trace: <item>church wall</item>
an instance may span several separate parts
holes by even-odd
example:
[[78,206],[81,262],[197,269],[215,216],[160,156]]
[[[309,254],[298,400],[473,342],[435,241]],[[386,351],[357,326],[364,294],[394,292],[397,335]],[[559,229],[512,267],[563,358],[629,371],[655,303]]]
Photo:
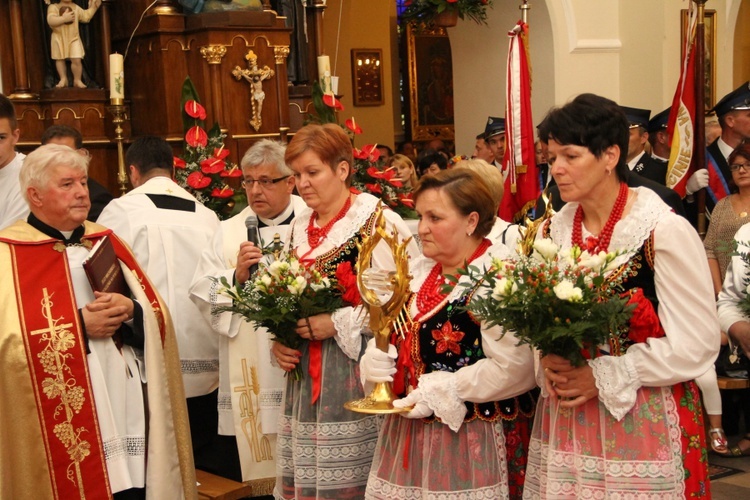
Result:
[[[670,105],[679,76],[680,44],[680,10],[689,7],[685,0],[602,0],[595,2],[584,0],[532,1],[529,15],[531,64],[533,73],[532,105],[535,123],[539,122],[551,106],[563,104],[581,92],[594,92],[631,106],[649,108],[657,112]],[[518,2],[495,2],[495,7],[488,11],[488,27],[478,26],[470,21],[460,21],[457,27],[448,29],[453,52],[456,141],[457,152],[466,154],[473,149],[474,136],[481,130],[487,115],[504,116],[505,72],[508,45],[505,34],[520,17]],[[716,95],[718,99],[747,79],[740,69],[749,66],[737,61],[734,47],[735,31],[742,0],[710,0],[705,7],[717,11]]]
[[[330,56],[332,74],[339,76],[339,90],[345,110],[339,113],[340,123],[353,116],[364,132],[355,138],[355,146],[360,147],[366,144],[377,143],[394,147],[396,130],[394,124],[399,110],[394,98],[399,96],[397,82],[392,76],[398,72],[397,49],[394,45],[395,15],[395,2],[389,2],[390,8],[384,8],[384,2],[379,1],[359,0],[354,1],[328,0],[324,18],[324,53]],[[354,106],[351,60],[351,48],[376,49],[383,50],[383,82],[384,104],[377,106]],[[339,12],[342,14],[338,54],[336,62],[336,46]]]

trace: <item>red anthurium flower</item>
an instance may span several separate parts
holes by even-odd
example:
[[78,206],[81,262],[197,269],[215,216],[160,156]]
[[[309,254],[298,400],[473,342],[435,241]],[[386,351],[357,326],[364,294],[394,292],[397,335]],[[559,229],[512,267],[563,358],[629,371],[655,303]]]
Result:
[[196,147],[199,145],[205,148],[208,142],[208,137],[206,132],[202,128],[198,126],[193,126],[186,134],[185,139],[188,144],[192,147]]
[[218,173],[223,171],[225,167],[225,161],[215,158],[211,157],[207,159],[200,162],[202,172],[205,174],[213,174]]
[[367,189],[369,193],[374,194],[380,194],[382,193],[382,189],[380,185],[376,183],[372,183],[374,184],[365,184],[365,188]]
[[376,179],[381,179],[386,178],[386,173],[383,171],[374,166],[372,166],[367,169],[367,174]]
[[359,194],[362,192],[356,188],[352,186],[349,189],[351,193],[358,194]]
[[459,0],[446,0],[448,4],[449,3],[455,3]]
[[217,188],[214,188],[211,193],[211,196],[217,198],[228,198],[234,196],[234,190],[228,186],[224,185],[221,189]]
[[376,162],[380,156],[380,152],[377,148],[377,144],[369,144],[371,145],[366,145],[362,147],[362,152],[367,154],[367,158],[372,162]]
[[393,186],[397,188],[399,188],[403,187],[403,185],[402,181],[398,179],[388,178],[388,182]]
[[326,105],[337,110],[342,110],[343,112],[344,108],[340,101],[334,95],[330,94],[323,94],[323,100]]
[[345,126],[355,134],[360,134],[363,132],[361,128],[355,121],[354,117],[352,117],[352,118],[345,121]]
[[354,158],[358,159],[367,160],[368,156],[368,154],[357,148],[353,148],[353,154]]
[[194,100],[190,100],[185,103],[185,111],[190,117],[202,120],[205,120],[207,116],[205,108],[201,104]]
[[242,176],[242,171],[235,165],[229,170],[222,171],[220,174],[221,177],[237,178]]
[[399,197],[400,202],[405,206],[410,208],[414,208],[414,201],[411,196],[411,194],[400,194]]
[[214,157],[221,160],[225,159],[230,153],[230,151],[224,148],[223,144],[222,147],[214,149],[213,154]]
[[200,172],[196,171],[187,176],[186,182],[191,188],[196,189],[203,189],[207,187],[211,184],[211,179],[205,176]]
[[184,169],[186,168],[186,163],[183,159],[178,157],[174,157],[173,160],[173,164],[175,168]]

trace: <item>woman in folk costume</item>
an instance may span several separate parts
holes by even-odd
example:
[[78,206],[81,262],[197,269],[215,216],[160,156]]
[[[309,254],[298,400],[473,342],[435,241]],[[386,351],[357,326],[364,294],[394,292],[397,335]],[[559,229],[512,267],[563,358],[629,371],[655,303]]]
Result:
[[[407,303],[409,327],[403,336],[394,334],[390,355],[377,349],[372,340],[361,361],[362,379],[366,382],[394,381],[394,392],[405,397],[393,403],[397,407],[415,406],[410,412],[387,416],[380,435],[365,498],[520,498],[523,486],[527,449],[535,400],[530,390],[534,388],[532,350],[527,346],[517,346],[517,340],[510,331],[504,335],[501,326],[487,327],[462,308],[471,300],[478,284],[476,278],[456,274],[467,263],[481,268],[490,266],[491,257],[506,258],[512,253],[505,245],[492,246],[487,236],[494,225],[498,204],[481,177],[468,169],[455,168],[424,177],[415,192],[416,209],[420,217],[419,233],[424,255],[414,260],[410,269],[413,276],[411,297]],[[457,276],[459,284],[448,293],[443,291],[447,276]]]
[[620,252],[609,279],[618,279],[637,305],[626,334],[611,337],[609,344],[598,347],[601,355],[576,368],[560,356],[541,353],[535,376],[542,389],[532,434],[524,498],[607,498],[611,497],[664,498],[710,497],[702,409],[699,392],[693,379],[705,373],[718,354],[719,332],[710,274],[699,238],[688,222],[671,211],[650,189],[628,188],[623,180],[628,173],[624,158],[628,143],[628,121],[613,101],[591,94],[582,94],[563,107],[551,110],[539,128],[540,139],[548,144],[549,165],[566,205],[543,226],[539,234],[550,237],[564,252],[574,245],[592,252]]
[[[360,331],[361,319],[358,308],[344,307],[331,314],[316,315],[299,321],[296,333],[309,341],[298,351],[273,343],[273,352],[280,366],[288,371],[301,364],[305,375],[298,382],[288,376],[277,438],[277,470],[279,475],[274,494],[280,498],[312,498],[353,499],[363,497],[379,427],[379,418],[347,411],[343,406],[345,402],[363,397],[357,363],[367,341]],[[309,208],[292,222],[288,246],[304,265],[314,267],[325,276],[342,278],[341,269],[352,269],[346,273],[351,283],[358,253],[357,243],[374,231],[378,199],[366,193],[354,194],[349,189],[353,162],[352,147],[348,137],[338,125],[307,125],[298,131],[287,147],[285,159],[294,172],[297,190]],[[375,269],[394,269],[389,247],[383,242],[375,250],[372,260]],[[404,240],[410,236],[409,230],[397,214],[386,209],[385,214],[389,232],[395,227]],[[355,286],[351,297],[347,293],[343,300],[357,304],[359,296]],[[408,253],[414,257],[419,254],[413,242]]]

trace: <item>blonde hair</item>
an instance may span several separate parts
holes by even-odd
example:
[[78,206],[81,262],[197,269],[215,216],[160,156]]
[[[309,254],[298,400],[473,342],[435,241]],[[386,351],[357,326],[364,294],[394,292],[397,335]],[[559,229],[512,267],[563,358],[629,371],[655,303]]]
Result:
[[388,161],[387,166],[397,168],[397,164],[401,164],[406,166],[411,169],[411,174],[408,180],[411,189],[415,189],[418,179],[415,167],[411,159],[406,156],[402,154],[394,154]]
[[460,161],[455,165],[454,169],[464,168],[478,173],[482,180],[488,188],[492,196],[496,214],[500,205],[504,192],[504,181],[502,175],[498,169],[494,166],[481,159],[470,159]]
[[28,203],[28,187],[34,187],[41,190],[45,188],[50,179],[52,168],[59,166],[72,168],[87,174],[88,170],[89,158],[83,155],[67,146],[55,144],[47,144],[36,149],[25,158],[19,175],[19,181],[22,193]]

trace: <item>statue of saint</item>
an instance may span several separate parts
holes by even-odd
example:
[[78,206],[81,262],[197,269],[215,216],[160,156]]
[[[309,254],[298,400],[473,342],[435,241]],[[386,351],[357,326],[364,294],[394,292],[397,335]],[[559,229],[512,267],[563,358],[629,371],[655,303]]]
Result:
[[71,0],[62,0],[55,4],[50,4],[50,0],[44,0],[48,6],[47,13],[47,23],[51,29],[51,58],[55,61],[55,65],[59,78],[59,83],[55,86],[59,88],[68,86],[67,69],[66,61],[70,60],[74,86],[80,88],[87,88],[82,79],[83,70],[82,61],[85,54],[84,47],[79,34],[79,23],[88,23],[101,5],[101,0],[89,0],[88,9],[83,9]]

